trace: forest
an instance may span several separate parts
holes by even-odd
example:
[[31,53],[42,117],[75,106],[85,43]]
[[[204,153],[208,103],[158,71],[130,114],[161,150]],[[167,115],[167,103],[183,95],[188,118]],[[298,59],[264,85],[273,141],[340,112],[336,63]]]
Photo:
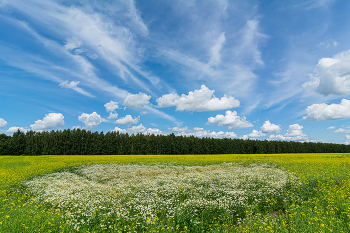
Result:
[[350,153],[350,145],[326,143],[284,141],[231,139],[226,138],[222,139],[212,138],[199,138],[192,136],[175,136],[174,134],[162,135],[127,134],[111,131],[106,133],[102,132],[93,132],[82,129],[66,129],[62,130],[37,132],[33,131],[28,131],[25,133],[19,130],[11,136],[0,134],[0,155],[104,155],[153,154],[265,154],[288,153]]

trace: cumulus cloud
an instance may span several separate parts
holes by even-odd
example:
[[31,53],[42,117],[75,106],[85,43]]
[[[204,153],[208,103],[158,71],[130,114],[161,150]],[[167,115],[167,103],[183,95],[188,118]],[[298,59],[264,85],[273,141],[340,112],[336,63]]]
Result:
[[341,128],[340,128],[337,130],[333,132],[337,133],[343,133],[350,134],[350,128],[348,127],[343,127]]
[[58,127],[62,127],[63,128],[65,123],[64,122],[64,116],[60,113],[48,113],[50,114],[45,114],[45,116],[42,120],[38,120],[34,122],[36,123],[29,126],[33,129],[31,130],[48,130],[53,129]]
[[214,124],[218,124],[218,126],[228,126],[229,129],[239,129],[244,128],[253,127],[253,124],[247,121],[246,118],[247,117],[242,117],[238,116],[236,111],[231,112],[229,109],[227,112],[226,110],[225,116],[223,115],[218,114],[216,117],[212,117],[208,118],[207,124],[213,125]]
[[118,113],[114,112],[116,109],[119,109],[118,102],[115,102],[111,100],[111,101],[105,104],[104,107],[105,107],[107,112],[111,113],[110,114],[108,118],[109,119],[114,119],[118,118]]
[[126,129],[122,129],[118,127],[116,127],[111,131],[113,131],[125,134],[126,133],[128,133]]
[[112,111],[108,117],[108,119],[114,119],[118,118],[118,113],[114,112],[113,114]]
[[343,139],[344,143],[344,144],[349,145],[350,143],[350,135],[345,135],[345,139]]
[[252,132],[250,134],[242,136],[242,139],[255,138],[257,138],[262,137],[267,135],[261,131],[256,130],[252,130]]
[[136,134],[139,133],[145,133],[147,130],[147,128],[141,124],[140,125],[131,127],[132,128],[128,128],[128,132]]
[[165,135],[169,133],[167,133],[155,128],[147,128],[141,124],[140,125],[131,127],[132,128],[122,129],[118,127],[115,127],[113,131],[121,133],[135,134],[140,133],[144,134]]
[[140,119],[140,116],[134,118],[130,115],[126,115],[126,116],[119,119],[115,121],[115,123],[120,124],[137,124]]
[[0,118],[0,128],[2,128],[6,126],[7,125],[7,121],[6,121],[2,118]]
[[237,138],[237,135],[233,132],[225,132],[221,131],[217,132],[203,129],[204,128],[194,127],[192,130],[187,127],[182,128],[176,127],[168,129],[178,134],[175,135],[179,136],[181,135],[184,136],[193,136],[202,138],[203,137],[222,138]]
[[150,101],[151,96],[149,96],[144,93],[139,92],[141,93],[137,94],[131,94],[129,93],[127,97],[125,99],[123,103],[124,106],[127,106],[134,109],[140,109],[144,107],[145,105],[149,104],[149,99]]
[[80,81],[75,81],[67,82],[69,81],[65,81],[61,83],[58,85],[62,88],[72,89],[82,94],[90,97],[94,97],[94,96],[87,92],[82,89],[83,88],[78,87],[78,83],[79,85]]
[[337,128],[335,126],[331,126],[327,128],[327,130],[331,130]]
[[267,134],[274,133],[279,133],[281,129],[280,125],[276,125],[269,122],[269,120],[265,121],[263,125],[260,129],[261,129],[263,133]]
[[348,50],[335,55],[333,58],[324,58],[320,59],[314,70],[314,74],[310,75],[310,81],[303,84],[304,89],[307,93],[311,93],[315,92],[327,96],[331,94],[336,95],[346,95],[350,94],[350,50]]
[[107,112],[112,112],[119,108],[118,104],[120,103],[116,102],[115,102],[111,100],[111,101],[105,104],[104,107],[105,107]]
[[350,117],[350,100],[342,99],[340,104],[332,104],[328,105],[324,103],[318,104],[314,104],[310,106],[309,105],[306,109],[307,116],[302,117],[304,120],[321,121],[333,120],[337,119],[348,118]]
[[26,133],[26,132],[30,130],[23,127],[19,127],[13,126],[15,127],[11,127],[5,131],[5,134],[10,135],[14,134],[13,133],[18,131],[19,130],[22,132]]
[[195,90],[187,95],[183,94],[180,96],[176,94],[166,94],[161,97],[157,99],[158,107],[163,108],[163,107],[176,106],[176,111],[196,111],[200,112],[207,111],[214,111],[232,108],[240,106],[240,101],[231,96],[225,96],[221,98],[217,98],[214,94],[215,90],[209,90],[205,85],[201,85],[201,90]]
[[303,126],[302,126],[298,124],[292,124],[294,125],[290,125],[288,131],[287,129],[287,133],[284,135],[270,135],[269,139],[271,140],[275,140],[292,141],[304,141],[308,139],[307,135],[303,132],[302,133]]
[[203,129],[204,128],[195,127],[192,129],[188,129],[188,127],[178,128],[180,127],[168,128],[169,132],[162,131],[156,128],[147,128],[141,124],[140,125],[125,129],[122,129],[118,127],[115,127],[113,131],[118,131],[121,133],[135,134],[139,133],[146,134],[163,135],[167,135],[171,133],[171,132],[175,133],[176,136],[188,136],[202,137],[223,138],[237,138],[237,135],[233,132],[225,132],[221,131],[217,132]]
[[95,112],[91,113],[93,114],[89,114],[85,113],[81,114],[77,119],[85,124],[84,130],[85,129],[89,130],[94,128],[98,126],[103,120],[100,115]]

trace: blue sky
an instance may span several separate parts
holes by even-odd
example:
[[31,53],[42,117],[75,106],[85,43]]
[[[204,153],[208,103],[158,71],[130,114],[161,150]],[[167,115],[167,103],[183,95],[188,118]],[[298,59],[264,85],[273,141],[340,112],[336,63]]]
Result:
[[350,140],[350,32],[350,1],[331,0],[275,1],[151,1],[125,1],[11,0],[0,0],[0,132],[10,135],[17,130],[49,130],[83,128],[94,131],[116,130],[121,132],[190,135],[204,137],[333,142],[349,144]]

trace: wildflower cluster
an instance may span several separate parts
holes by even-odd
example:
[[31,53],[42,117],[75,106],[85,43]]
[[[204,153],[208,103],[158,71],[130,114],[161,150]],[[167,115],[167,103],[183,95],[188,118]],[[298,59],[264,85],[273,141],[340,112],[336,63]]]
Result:
[[96,227],[96,222],[102,230],[113,229],[132,231],[143,231],[152,229],[183,230],[195,231],[202,230],[206,231],[212,229],[214,223],[218,223],[233,227],[245,217],[247,210],[253,211],[257,207],[256,211],[274,211],[283,207],[284,193],[284,188],[287,183],[297,183],[296,178],[288,172],[266,165],[253,164],[246,166],[233,163],[224,163],[215,165],[199,166],[184,166],[169,164],[106,164],[78,167],[65,171],[38,177],[23,183],[29,194],[39,202],[50,204],[56,211],[61,213],[68,224],[73,225],[75,229]]
[[[232,154],[210,155],[152,155],[54,156],[0,156],[0,232],[115,232],[216,232],[350,232],[350,155],[343,153],[325,153],[321,154],[256,154],[252,155]],[[264,175],[255,180],[245,177],[234,177],[240,180],[243,187],[235,186],[236,190],[224,195],[221,187],[225,187],[225,178],[203,178],[204,174],[215,173],[213,166],[231,166],[232,170],[243,168],[253,170],[258,168],[269,169],[289,175],[287,183],[281,186],[275,186],[277,194],[260,198],[248,198],[258,194],[259,186],[269,186],[269,182],[264,182]],[[63,199],[55,203],[42,201],[49,185],[37,192],[29,191],[22,185],[25,180],[33,180],[54,172],[58,175],[59,171],[67,173],[75,179],[81,180],[92,186],[77,189],[75,183],[71,188],[76,190],[71,196],[83,195],[75,200],[66,197],[68,205],[59,205]],[[152,175],[153,170],[147,172],[129,173],[134,185],[119,187],[109,176],[119,174],[127,174],[132,170],[121,170],[133,164],[137,166],[143,166],[148,164],[160,172],[156,172]],[[181,173],[185,170],[200,168],[202,193],[212,194],[212,198],[205,196],[201,199],[196,198],[192,192],[200,193],[200,189]],[[79,204],[84,198],[83,194],[86,189],[90,190],[92,196],[98,196],[99,206],[95,207],[94,215],[84,208],[92,203]],[[99,176],[86,165],[112,163],[125,164],[118,169],[122,173],[102,166]],[[241,206],[233,204],[229,212],[221,208],[224,199],[219,195],[230,197],[238,203],[247,203]],[[183,179],[183,184],[178,183],[173,196],[165,192],[171,176],[175,180]],[[155,198],[169,198],[169,206],[166,201],[153,212],[152,208]],[[157,186],[147,186],[143,180],[148,180],[152,184],[153,179],[159,179],[163,176],[167,176],[169,180],[157,182]],[[145,201],[136,202],[138,196],[143,198],[147,194],[151,199],[149,204]],[[173,167],[172,173],[164,173],[166,166]],[[137,206],[142,204],[145,216],[141,215]],[[138,193],[136,184],[143,184],[142,190]],[[130,196],[125,195],[127,190],[134,190],[136,193],[129,192]],[[128,215],[129,219],[117,215],[116,213]],[[212,204],[215,197],[222,202]],[[118,199],[125,201],[117,207]],[[239,202],[239,197],[248,197]],[[290,173],[298,177],[298,182]],[[151,187],[157,188],[158,194]],[[88,216],[81,215],[79,210]],[[251,195],[249,189],[255,191]],[[94,187],[100,185],[101,189]],[[191,173],[196,174],[195,169]],[[263,183],[258,183],[262,179]]]

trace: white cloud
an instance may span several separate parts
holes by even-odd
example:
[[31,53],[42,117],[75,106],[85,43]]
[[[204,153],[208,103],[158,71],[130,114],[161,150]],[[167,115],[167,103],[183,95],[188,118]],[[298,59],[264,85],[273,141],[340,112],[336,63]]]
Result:
[[85,124],[84,130],[85,129],[89,130],[94,128],[98,126],[103,120],[100,115],[95,112],[91,113],[93,114],[89,114],[85,113],[81,114],[77,119]]
[[147,128],[141,124],[140,125],[131,127],[132,128],[128,128],[128,132],[132,134],[143,133],[145,133],[147,130]]
[[64,47],[66,48],[64,49],[71,50],[78,48],[82,45],[82,42],[76,37],[72,37],[74,38],[68,38]]
[[324,58],[320,59],[314,70],[314,75],[310,75],[310,81],[303,84],[303,88],[307,93],[311,93],[315,92],[327,96],[332,94],[335,95],[346,95],[350,94],[350,50],[348,50],[335,55],[333,58]]
[[77,85],[81,82],[79,81],[75,81],[67,82],[69,81],[65,81],[61,83],[58,85],[64,88],[67,88],[72,89],[76,87],[77,87]]
[[261,54],[258,48],[260,40],[265,38],[268,37],[264,34],[260,32],[259,25],[259,21],[255,20],[248,20],[242,32],[243,35],[242,40],[242,44],[239,49],[239,53],[243,55],[251,57],[256,64],[262,65],[264,64],[261,58]]
[[244,128],[253,127],[253,124],[247,121],[246,118],[247,117],[242,117],[238,116],[236,111],[231,112],[230,110],[226,111],[225,116],[223,115],[218,114],[215,118],[213,117],[208,118],[208,120],[207,124],[211,124],[210,125],[214,124],[218,124],[218,126],[228,126],[229,129],[239,129]]
[[145,105],[149,104],[149,99],[150,101],[151,96],[149,96],[144,93],[139,92],[141,93],[137,94],[131,94],[129,93],[127,97],[125,99],[123,103],[124,106],[127,106],[134,109],[140,109],[144,107]]
[[0,128],[2,128],[6,126],[7,125],[7,121],[6,121],[2,118],[0,118]]
[[221,33],[219,37],[214,45],[211,49],[210,52],[211,52],[211,56],[210,60],[208,64],[211,65],[215,65],[219,64],[221,59],[221,55],[220,53],[224,43],[225,43],[226,39],[225,37],[225,33]]
[[321,121],[333,120],[338,119],[346,118],[350,118],[350,100],[342,99],[340,104],[332,104],[328,105],[324,103],[320,104],[314,104],[310,106],[309,105],[306,109],[307,116],[302,117],[304,120]]
[[8,3],[7,0],[0,0],[0,7],[3,7]]
[[135,134],[139,133],[146,134],[162,135],[166,135],[169,133],[167,133],[155,128],[147,128],[141,124],[140,125],[131,127],[132,128],[122,129],[118,127],[115,127],[115,129],[113,131],[117,132],[118,131],[121,133]]
[[98,58],[98,55],[96,54],[87,54],[88,57],[94,60]]
[[115,102],[111,100],[111,101],[105,104],[104,107],[107,109],[105,110],[111,114],[109,116],[108,119],[114,119],[118,118],[118,113],[114,112],[116,109],[119,109],[118,102]]
[[77,125],[79,126],[74,126],[71,128],[72,130],[77,129],[81,129],[81,126]]
[[350,133],[350,129],[346,127],[342,127],[342,128],[337,129],[339,130],[333,131],[336,133],[344,133],[349,134]]
[[114,119],[118,118],[118,113],[114,112],[116,113],[112,113],[112,111],[108,117],[108,119]]
[[225,132],[221,131],[217,132],[203,129],[204,128],[195,127],[191,130],[186,127],[182,128],[176,127],[168,129],[178,134],[175,134],[178,136],[182,135],[183,136],[193,136],[202,138],[203,137],[222,138],[237,138],[237,135],[233,132]]
[[[94,72],[94,67],[84,57],[69,51],[56,41],[64,38],[76,38],[84,44],[84,51],[87,55],[92,54],[93,58],[97,56],[105,61],[111,70],[122,79],[126,81],[130,81],[142,88],[149,90],[146,84],[141,80],[145,78],[155,85],[159,82],[159,79],[148,72],[142,70],[139,65],[142,55],[142,50],[139,45],[134,39],[133,27],[125,27],[130,22],[130,12],[132,11],[133,19],[139,13],[128,6],[134,4],[127,1],[122,3],[106,3],[102,8],[100,4],[90,2],[90,8],[82,7],[73,3],[69,6],[51,1],[44,1],[34,0],[30,2],[11,1],[11,6],[18,11],[24,14],[33,22],[35,22],[42,26],[48,31],[52,30],[55,35],[59,35],[55,40],[51,40],[40,35],[32,29],[26,24],[22,23],[27,30],[52,53],[51,55],[63,58],[63,61],[55,61],[51,66],[47,66],[44,71],[51,69],[58,68],[56,73],[50,75],[50,79],[60,77],[62,73],[69,73],[70,76],[82,78],[90,88],[99,89],[110,93],[115,96],[125,98],[127,92],[98,77]],[[67,48],[71,49],[79,45],[79,43],[73,43],[75,39],[68,39]],[[116,11],[112,14],[106,13],[106,11]],[[16,23],[20,24],[21,20]]]
[[[189,136],[202,137],[223,138],[237,138],[237,135],[233,132],[225,132],[221,131],[217,132],[203,129],[204,128],[195,127],[191,130],[186,127],[182,128],[176,127],[172,128],[169,128],[170,131],[176,133],[176,136]],[[147,128],[141,124],[140,125],[131,127],[132,128],[122,129],[118,127],[117,127],[112,131],[118,131],[121,133],[137,134],[138,133],[146,134],[163,135],[167,135],[171,133],[169,132],[162,131],[156,128]]]
[[190,132],[189,131],[189,130],[187,126],[186,127],[180,128],[181,127],[167,128],[173,132],[182,133]]
[[115,123],[120,124],[137,124],[140,119],[140,116],[134,118],[130,115],[126,115],[126,116],[119,119],[115,121]]
[[187,95],[183,94],[180,97],[176,94],[167,94],[157,99],[158,107],[163,107],[176,106],[176,111],[196,111],[200,112],[207,111],[214,111],[232,108],[240,106],[240,102],[233,97],[224,95],[225,96],[220,99],[214,96],[215,90],[209,90],[205,85],[201,85],[201,90],[195,90]]
[[22,132],[26,133],[26,132],[30,130],[22,127],[18,127],[14,126],[15,127],[11,127],[5,131],[5,134],[10,135],[14,134],[13,133],[18,131],[19,130]]
[[118,102],[115,102],[111,100],[111,101],[105,104],[104,107],[105,107],[107,112],[112,112],[116,110],[117,109],[119,109]]
[[256,130],[252,130],[252,132],[250,134],[242,136],[242,139],[255,138],[257,138],[262,137],[267,135],[261,131]]
[[349,145],[350,143],[350,135],[345,135],[345,139],[343,140],[344,142],[344,144]]
[[75,81],[67,82],[69,81],[65,81],[61,83],[58,85],[62,88],[72,89],[82,94],[90,97],[94,97],[94,96],[87,92],[82,89],[83,88],[77,87],[80,82],[81,81]]
[[145,108],[145,109],[150,112],[164,119],[166,119],[172,121],[177,125],[181,125],[182,123],[182,122],[178,120],[174,117],[156,109],[148,105],[147,105],[143,107]]
[[128,133],[127,130],[119,128],[120,127],[116,127],[111,131],[113,131],[125,134],[126,133]]
[[136,9],[135,4],[133,1],[127,1],[126,4],[128,4],[127,7],[129,10],[129,16],[131,20],[130,20],[136,28],[142,35],[147,36],[149,32],[147,27],[142,20],[141,15],[140,17],[140,12]]
[[39,120],[35,121],[35,124],[31,124],[30,126],[34,131],[37,130],[48,130],[53,129],[58,127],[62,127],[63,128],[65,123],[64,122],[64,116],[60,113],[48,113],[50,114],[45,114],[45,117],[41,120]]
[[292,141],[304,141],[308,139],[307,135],[303,132],[302,133],[303,126],[302,126],[298,124],[292,124],[294,125],[290,125],[288,131],[287,129],[287,133],[284,135],[270,135],[269,139],[271,140],[275,140]]
[[280,125],[276,125],[269,122],[269,120],[265,121],[263,125],[260,129],[262,130],[262,132],[267,134],[274,133],[279,133],[281,129]]
[[328,48],[332,46],[335,47],[337,47],[338,43],[338,42],[333,39],[330,39],[324,42],[320,42],[320,45],[325,46],[323,47]]
[[331,126],[327,128],[327,130],[331,130],[337,128],[335,126]]

